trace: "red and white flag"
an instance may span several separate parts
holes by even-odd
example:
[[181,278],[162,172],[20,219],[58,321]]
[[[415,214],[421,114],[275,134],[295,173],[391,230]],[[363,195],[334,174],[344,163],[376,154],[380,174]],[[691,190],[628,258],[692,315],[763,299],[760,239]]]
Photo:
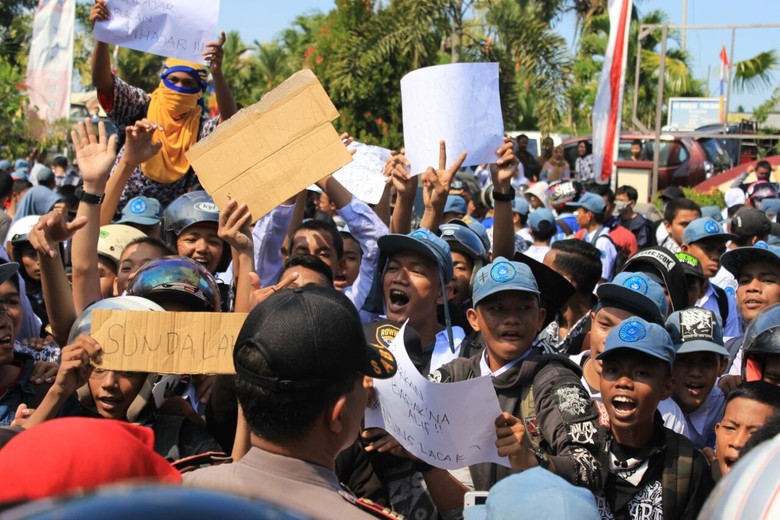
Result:
[[632,0],[609,0],[608,5],[610,28],[608,43],[593,111],[593,166],[597,182],[608,183],[612,174],[617,154],[621,123],[621,113],[623,97],[630,23],[632,10]]
[[75,0],[40,0],[36,8],[26,78],[27,91],[30,103],[41,119],[50,120],[69,117],[73,54],[73,33],[75,17]]

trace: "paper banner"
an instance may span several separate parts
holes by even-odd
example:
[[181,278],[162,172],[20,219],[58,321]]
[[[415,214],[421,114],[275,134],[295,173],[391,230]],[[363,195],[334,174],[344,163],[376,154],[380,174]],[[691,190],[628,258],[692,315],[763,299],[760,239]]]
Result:
[[453,470],[479,463],[493,462],[509,467],[508,458],[497,456],[495,420],[502,412],[491,380],[487,376],[460,382],[439,384],[430,381],[419,373],[409,358],[403,340],[405,324],[389,348],[396,358],[398,369],[396,375],[388,380],[375,379],[373,383],[377,398],[376,403],[365,412],[365,428],[378,427],[387,431],[412,454],[427,463],[439,468]]
[[206,43],[217,40],[217,24],[220,4],[220,0],[107,0],[110,20],[95,22],[94,35],[96,40],[158,55],[177,58],[198,63],[205,63],[202,54]]
[[100,368],[110,370],[172,374],[235,374],[232,355],[236,339],[247,314],[237,313],[127,311],[96,309],[93,314],[93,320],[90,334],[102,347],[102,362]]
[[423,68],[414,71],[401,78],[404,141],[407,160],[411,162],[412,174],[420,174],[430,166],[438,169],[440,139],[446,141],[448,167],[463,150],[468,152],[463,167],[495,162],[498,158],[495,152],[502,146],[504,129],[500,102],[497,63],[458,63]]
[[338,112],[313,72],[307,69],[298,72],[267,94],[257,103],[241,110],[204,139],[195,144],[186,154],[205,190],[211,195],[218,207],[223,208],[231,199],[247,203],[254,221],[265,215],[281,203],[350,162],[352,158],[330,121],[338,117]]
[[[381,147],[368,145],[354,141],[348,148],[354,148],[353,161],[336,171],[332,176],[357,198],[368,204],[377,204],[381,200],[386,184],[383,173],[385,164],[391,155],[389,150]],[[318,185],[314,184],[306,188],[312,191],[321,192]]]

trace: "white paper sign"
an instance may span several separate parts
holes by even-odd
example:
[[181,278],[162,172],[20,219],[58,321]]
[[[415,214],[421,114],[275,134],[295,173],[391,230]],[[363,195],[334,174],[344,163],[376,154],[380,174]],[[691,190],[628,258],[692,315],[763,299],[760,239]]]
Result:
[[420,174],[430,166],[438,169],[440,139],[446,141],[448,167],[463,150],[469,152],[463,166],[493,163],[497,160],[496,151],[503,143],[503,122],[500,102],[497,63],[457,63],[423,68],[409,73],[401,79],[404,141],[407,159],[411,162],[412,174]]
[[[332,174],[334,178],[356,197],[367,204],[378,204],[383,194],[386,184],[383,173],[385,164],[390,157],[390,150],[381,147],[369,145],[353,141],[348,147],[356,150],[352,161]],[[312,191],[321,192],[317,185],[313,184],[307,188]]]
[[100,21],[95,24],[94,35],[97,40],[163,56],[177,58],[198,63],[205,63],[202,54],[206,43],[217,40],[217,23],[220,4],[220,0],[107,0],[107,6],[111,18],[106,21]]
[[507,457],[499,457],[495,444],[497,439],[494,422],[501,412],[497,397],[491,380],[488,376],[455,383],[433,383],[419,373],[409,358],[403,340],[405,324],[397,335],[390,348],[398,363],[398,371],[392,379],[373,381],[378,401],[365,413],[365,426],[382,428],[389,433],[412,454],[427,463],[442,469],[453,470],[479,463],[491,462],[510,467]]

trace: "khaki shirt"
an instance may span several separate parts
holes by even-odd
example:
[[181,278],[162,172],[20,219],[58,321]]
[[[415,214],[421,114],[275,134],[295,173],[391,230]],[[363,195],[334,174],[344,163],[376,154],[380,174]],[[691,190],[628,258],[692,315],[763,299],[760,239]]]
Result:
[[183,475],[184,485],[222,491],[252,498],[264,500],[316,518],[335,518],[342,520],[375,518],[355,507],[346,497],[349,493],[343,491],[335,474],[329,469],[297,459],[275,454],[253,447],[239,462],[201,469]]

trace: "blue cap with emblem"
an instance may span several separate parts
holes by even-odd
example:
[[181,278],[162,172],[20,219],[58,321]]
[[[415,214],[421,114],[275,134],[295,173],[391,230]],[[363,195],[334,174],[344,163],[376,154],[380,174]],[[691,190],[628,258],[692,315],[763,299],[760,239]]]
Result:
[[631,350],[643,353],[667,363],[671,367],[674,361],[675,351],[671,337],[665,328],[659,324],[651,323],[637,316],[632,316],[622,322],[611,330],[607,336],[603,352],[595,357],[601,360],[619,350]]
[[602,307],[616,307],[633,313],[645,319],[659,324],[663,324],[668,313],[668,305],[664,291],[660,284],[651,279],[647,274],[639,272],[629,272],[623,271],[614,277],[613,282],[601,284],[597,287],[596,292],[599,302],[595,310],[597,312]]
[[683,235],[683,244],[691,244],[704,239],[719,239],[727,241],[736,238],[733,234],[726,233],[718,222],[711,218],[704,217],[692,221],[686,228]]
[[162,218],[162,207],[160,203],[157,199],[142,196],[138,196],[129,200],[122,211],[122,217],[116,224],[136,224],[146,226],[159,224]]
[[498,292],[511,291],[520,291],[540,294],[537,283],[529,266],[523,263],[510,261],[503,257],[498,257],[491,263],[479,270],[475,279],[472,298],[474,307],[483,299]]

